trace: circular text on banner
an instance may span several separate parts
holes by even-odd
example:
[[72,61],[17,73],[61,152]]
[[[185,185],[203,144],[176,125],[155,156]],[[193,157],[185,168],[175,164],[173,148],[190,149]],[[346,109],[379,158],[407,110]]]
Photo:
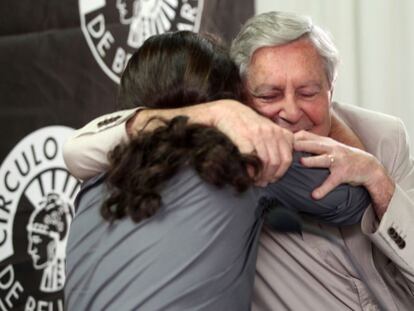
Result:
[[31,133],[19,142],[8,155],[1,165],[0,170],[0,310],[34,310],[63,311],[63,289],[65,281],[65,250],[71,221],[74,215],[74,200],[80,186],[79,181],[69,174],[64,164],[62,154],[62,145],[74,129],[62,126],[48,126]]
[[103,70],[114,82],[119,83],[120,76],[129,59],[136,49],[150,36],[170,31],[185,30],[198,32],[202,14],[203,0],[79,0],[79,6],[81,25],[83,33],[95,59]]

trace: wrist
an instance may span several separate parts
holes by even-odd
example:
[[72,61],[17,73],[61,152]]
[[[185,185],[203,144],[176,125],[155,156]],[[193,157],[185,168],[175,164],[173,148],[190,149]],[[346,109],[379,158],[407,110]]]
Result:
[[137,118],[140,113],[142,113],[142,110],[137,110],[134,115],[129,118],[126,122],[126,131],[129,138],[131,138],[135,135],[136,131],[134,129],[134,125]]
[[229,117],[233,117],[233,118],[247,109],[250,110],[247,106],[235,100],[229,99],[222,100],[218,100],[213,102],[208,103],[209,119],[208,121],[210,125],[220,128],[220,124],[227,121]]
[[146,122],[149,120],[149,115],[151,111],[147,109],[138,109],[132,117],[127,120],[126,125],[126,131],[129,138],[131,138],[135,136],[139,130],[140,130],[144,127]]
[[395,190],[395,184],[391,177],[388,174],[383,166],[373,157],[377,164],[372,171],[371,178],[367,182],[365,186],[370,194],[372,201],[372,205],[379,219],[384,215],[387,209]]
[[215,126],[220,115],[220,105],[217,100],[214,102],[209,102],[183,108],[182,107],[181,114],[189,118],[189,123],[198,123],[211,126]]
[[202,105],[204,106],[202,110],[198,115],[203,120],[199,123],[202,123],[217,127],[221,124],[224,119],[225,121],[228,115],[227,112],[230,108],[232,111],[231,106],[235,104],[240,105],[240,103],[234,100],[224,99],[226,100],[219,100],[207,103]]

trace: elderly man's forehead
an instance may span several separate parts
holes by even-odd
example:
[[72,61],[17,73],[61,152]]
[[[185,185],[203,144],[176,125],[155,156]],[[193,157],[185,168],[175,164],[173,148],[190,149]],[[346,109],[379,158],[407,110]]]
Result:
[[[271,81],[272,86],[275,82],[275,78],[282,81],[286,76],[295,77],[299,80],[299,84],[310,84],[321,83],[328,80],[327,74],[324,62],[318,51],[309,38],[302,38],[284,45],[270,46],[263,47],[255,51],[250,61],[245,78],[247,82],[257,79],[257,75],[261,75],[261,82]],[[309,83],[305,82],[303,81],[309,81]]]
[[282,54],[286,57],[293,53],[298,54],[298,53],[308,57],[313,56],[317,58],[321,58],[321,57],[317,49],[311,40],[307,37],[302,37],[294,41],[284,44],[280,45],[276,45],[264,46],[259,48],[254,51],[250,60],[250,65],[255,62],[259,60],[265,56],[268,56],[272,54]]

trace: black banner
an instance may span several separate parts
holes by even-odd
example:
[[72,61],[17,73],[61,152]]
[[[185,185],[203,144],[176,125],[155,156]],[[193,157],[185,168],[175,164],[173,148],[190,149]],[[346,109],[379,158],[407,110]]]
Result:
[[0,2],[0,128],[0,310],[63,310],[63,289],[65,277],[64,258],[66,241],[70,223],[73,217],[73,201],[81,183],[68,173],[64,165],[61,153],[63,143],[71,132],[96,116],[116,110],[116,94],[119,77],[130,55],[151,35],[167,31],[184,30],[207,32],[218,34],[228,41],[235,35],[247,18],[253,15],[254,1],[192,0],[72,0],[60,1],[44,0],[32,1],[26,0],[12,1]]

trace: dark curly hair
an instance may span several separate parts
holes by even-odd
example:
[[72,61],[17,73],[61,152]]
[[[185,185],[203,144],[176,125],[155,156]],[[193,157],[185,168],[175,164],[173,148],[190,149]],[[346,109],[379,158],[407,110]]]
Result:
[[[240,192],[245,191],[255,180],[247,172],[247,167],[252,167],[255,175],[259,174],[262,164],[256,156],[241,154],[238,149],[227,136],[213,127],[200,124],[190,124],[187,117],[179,116],[169,121],[161,120],[163,124],[152,132],[141,131],[127,144],[118,145],[109,155],[110,165],[107,178],[110,195],[101,209],[101,214],[108,222],[129,215],[133,221],[138,222],[155,214],[161,205],[160,191],[163,183],[176,174],[178,170],[186,166],[194,168],[203,180],[219,187],[229,184]],[[203,37],[191,32],[183,31],[158,35],[148,38],[131,58],[122,76],[119,94],[119,102],[123,108],[135,107],[139,105],[157,109],[181,107],[224,98],[242,100],[242,85],[236,65],[232,62],[226,49],[216,43],[210,38]]]

